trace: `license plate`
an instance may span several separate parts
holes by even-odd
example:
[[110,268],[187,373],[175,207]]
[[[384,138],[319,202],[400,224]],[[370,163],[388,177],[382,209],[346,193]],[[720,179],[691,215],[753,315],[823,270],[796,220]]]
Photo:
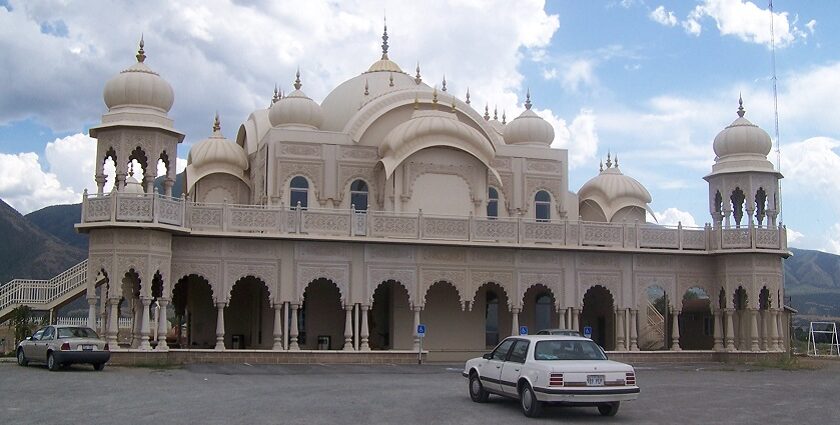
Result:
[[81,349],[84,351],[92,351],[95,349],[95,345],[81,345]]
[[587,386],[604,386],[605,379],[604,375],[587,375]]

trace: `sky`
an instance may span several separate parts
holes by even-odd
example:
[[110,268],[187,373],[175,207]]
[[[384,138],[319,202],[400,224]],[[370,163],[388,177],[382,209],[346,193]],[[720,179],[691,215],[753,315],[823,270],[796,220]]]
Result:
[[[224,0],[166,1],[37,1],[0,0],[0,117],[0,198],[24,214],[52,204],[79,202],[84,188],[94,190],[95,141],[86,134],[106,110],[101,94],[107,80],[134,63],[138,40],[143,33],[148,64],[173,86],[176,100],[169,115],[187,136],[178,153],[180,172],[191,145],[210,135],[214,113],[220,112],[223,133],[231,139],[251,111],[268,106],[275,86],[289,92],[298,66],[306,93],[319,102],[340,83],[366,70],[379,57],[383,15],[387,16],[391,59],[411,74],[419,61],[424,81],[433,84],[446,78],[449,93],[462,96],[469,87],[473,106],[483,111],[485,103],[511,120],[524,110],[525,92],[530,89],[535,111],[555,126],[555,147],[569,150],[570,190],[576,191],[595,174],[608,152],[619,156],[622,171],[640,181],[652,193],[652,207],[660,223],[702,226],[709,221],[707,175],[714,161],[712,143],[716,134],[737,118],[738,96],[742,95],[747,118],[775,138],[770,12],[767,1],[724,0],[680,1],[638,0],[572,1],[505,0],[401,1],[363,0],[332,1]],[[774,150],[769,158],[782,171],[782,220],[787,227],[789,246],[840,253],[840,119],[835,118],[840,105],[840,2],[776,0],[773,14],[778,102],[780,162]]]

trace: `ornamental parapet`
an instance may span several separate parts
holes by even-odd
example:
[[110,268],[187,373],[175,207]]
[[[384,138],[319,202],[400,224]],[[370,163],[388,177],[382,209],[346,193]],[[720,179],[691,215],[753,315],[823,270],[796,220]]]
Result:
[[339,209],[290,208],[280,206],[195,203],[182,198],[173,198],[157,194],[112,193],[105,195],[84,195],[81,222],[77,227],[81,231],[104,227],[154,227],[188,234],[250,236],[302,239],[361,240],[398,240],[503,246],[569,248],[583,247],[606,250],[715,252],[737,250],[769,250],[787,252],[785,226],[753,226],[728,228],[669,226],[641,223],[611,223],[521,218],[428,215],[421,212],[409,213]]

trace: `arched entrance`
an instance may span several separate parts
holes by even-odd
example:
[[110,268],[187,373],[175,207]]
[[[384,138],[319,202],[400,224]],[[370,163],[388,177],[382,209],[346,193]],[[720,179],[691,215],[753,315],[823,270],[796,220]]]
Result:
[[738,350],[743,350],[748,351],[750,348],[750,320],[748,308],[748,295],[746,290],[740,285],[733,294],[733,306],[735,310],[734,318],[735,322],[734,328],[737,329],[735,337],[735,342]]
[[588,289],[583,298],[583,308],[581,316],[581,328],[588,326],[592,326],[592,339],[606,350],[615,350],[615,308],[612,294],[604,286],[596,285]]
[[425,307],[420,319],[427,327],[427,333],[423,343],[423,349],[440,351],[451,350],[463,350],[469,347],[469,342],[464,340],[464,336],[469,334],[470,329],[467,325],[466,314],[461,309],[459,293],[453,285],[446,281],[438,281],[429,288],[425,295]]
[[273,310],[270,303],[270,296],[266,284],[258,278],[251,276],[247,276],[238,280],[231,289],[230,301],[224,313],[225,337],[225,347],[233,349],[271,349],[273,342]]
[[476,348],[489,349],[494,347],[503,339],[511,334],[512,328],[512,315],[508,307],[509,301],[506,292],[499,284],[489,282],[482,285],[478,290],[474,298],[470,320],[471,325],[474,321],[476,323],[469,328],[477,330],[469,334],[484,335],[484,338],[478,338],[474,341]]
[[213,300],[213,291],[208,281],[201,276],[191,274],[181,278],[175,285],[172,292],[172,303],[176,327],[173,343],[169,344],[173,348],[186,348],[209,349],[214,347],[216,340],[215,331],[217,316]]
[[769,330],[771,326],[768,322],[768,318],[771,320],[776,320],[769,314],[772,302],[770,291],[765,285],[759,293],[759,316],[758,325],[760,349],[763,350],[771,350],[771,346],[772,342],[768,339],[770,334]]
[[372,350],[411,350],[413,345],[413,313],[410,307],[408,291],[401,283],[393,280],[381,282],[374,291],[372,307],[369,316],[369,345]]
[[527,289],[523,297],[523,308],[519,320],[520,325],[527,326],[530,334],[535,334],[543,329],[558,328],[558,317],[555,306],[555,297],[552,291],[544,285],[540,284],[536,284]]
[[666,292],[660,285],[654,285],[647,288],[644,295],[643,307],[641,309],[639,320],[639,331],[638,344],[640,349],[644,351],[662,350],[667,349],[667,334],[668,300]]
[[339,289],[331,280],[320,278],[309,283],[306,288],[302,307],[298,312],[298,344],[301,349],[308,350],[322,349],[331,350],[341,350],[344,344],[344,333],[345,315],[341,301],[341,294]]
[[131,348],[138,348],[140,344],[140,333],[142,306],[139,299],[141,291],[141,286],[139,274],[132,268],[123,277],[120,288],[122,298],[118,306],[118,318],[130,318],[131,326],[126,333],[119,333],[124,330],[119,325],[118,320],[118,342],[123,343],[127,342]]
[[714,342],[713,336],[714,328],[714,318],[711,311],[711,304],[709,295],[703,288],[697,287],[692,287],[687,290],[683,296],[681,313],[679,318],[680,330],[680,338],[679,340],[681,349],[698,350],[712,350]]

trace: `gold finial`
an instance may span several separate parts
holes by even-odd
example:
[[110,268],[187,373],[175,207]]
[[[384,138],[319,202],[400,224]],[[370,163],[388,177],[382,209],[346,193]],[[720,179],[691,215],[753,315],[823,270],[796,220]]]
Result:
[[296,77],[294,85],[295,89],[299,91],[302,86],[302,84],[300,78],[300,69],[298,66],[296,73]]
[[744,117],[745,113],[745,111],[743,107],[743,102],[742,97],[740,91],[739,94],[739,107],[737,113],[739,117]]
[[446,85],[446,81],[445,74],[443,75],[442,84],[442,91],[445,92],[447,91]]
[[145,60],[146,56],[144,50],[144,37],[142,33],[141,34],[141,39],[139,43],[139,48],[138,53],[136,56],[137,61],[141,63]]
[[394,82],[393,73],[389,73],[389,87],[394,87]]
[[497,104],[494,108],[493,120],[498,121]]
[[381,59],[384,60],[388,60],[388,48],[389,50],[388,40],[389,38],[387,32],[387,19],[383,18],[384,25],[384,29],[382,39],[383,42],[381,46],[382,46],[382,55]]
[[526,101],[524,105],[528,111],[529,110],[530,110],[532,106],[532,104],[530,100],[530,90],[528,87],[526,95]]
[[455,113],[457,111],[456,106],[455,99],[456,98],[452,97],[451,104],[451,112]]
[[419,61],[418,60],[416,68],[415,82],[418,86],[422,81],[422,78],[421,78]]
[[367,77],[365,80],[364,93],[365,96],[369,95],[369,85]]
[[506,123],[506,113],[503,109],[502,120],[503,121],[501,121],[504,126]]
[[218,110],[215,115],[215,117],[213,127],[213,132],[216,133],[220,132],[220,120],[218,112]]
[[489,121],[490,118],[489,113],[489,106],[486,102],[485,107],[484,119],[487,121]]
[[465,103],[469,105],[471,103],[470,96],[470,91],[468,86],[467,88],[466,95],[466,99]]

